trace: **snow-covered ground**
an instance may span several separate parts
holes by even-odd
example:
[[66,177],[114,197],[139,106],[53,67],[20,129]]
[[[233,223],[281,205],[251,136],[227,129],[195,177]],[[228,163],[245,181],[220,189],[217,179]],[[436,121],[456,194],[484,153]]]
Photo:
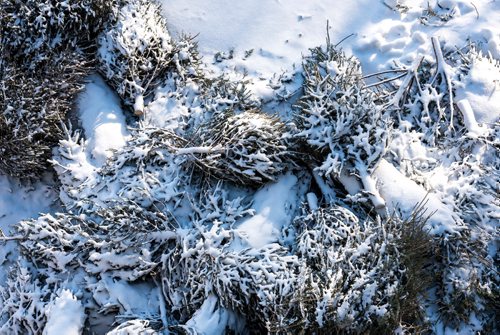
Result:
[[[500,2],[493,0],[449,0],[435,1],[387,0],[383,1],[297,0],[161,0],[164,15],[173,37],[178,38],[184,33],[196,35],[202,57],[209,70],[216,72],[233,71],[246,74],[252,81],[251,88],[257,97],[266,101],[274,93],[269,85],[277,74],[287,73],[298,78],[291,85],[290,90],[297,88],[302,58],[310,48],[325,44],[327,32],[332,43],[340,43],[347,51],[360,59],[364,74],[387,70],[394,65],[412,66],[423,57],[433,57],[432,37],[437,38],[445,48],[463,47],[469,40],[481,42],[482,51],[500,60]],[[418,203],[426,199],[426,209],[433,214],[429,222],[432,234],[460,231],[463,224],[457,216],[452,198],[467,187],[465,179],[450,183],[450,169],[455,166],[453,161],[443,161],[442,165],[419,176],[420,180],[412,180],[403,172],[404,161],[410,160],[432,165],[442,153],[429,152],[421,143],[421,138],[415,135],[413,139],[408,136],[393,138],[390,150],[399,158],[392,161],[383,159],[373,173],[377,190],[390,211],[398,209],[409,214]],[[130,134],[126,127],[126,119],[117,96],[98,75],[92,75],[78,99],[78,114],[85,141],[63,142],[67,154],[58,154],[60,166],[55,168],[60,178],[77,178],[81,183],[95,178],[95,172],[117,150],[123,148]],[[252,205],[253,215],[237,222],[236,229],[241,235],[245,247],[260,248],[278,241],[278,235],[292,220],[300,201],[305,201],[305,192],[301,188],[301,177],[289,173],[255,192]],[[500,69],[492,63],[478,61],[472,67],[462,87],[457,90],[458,107],[464,115],[471,136],[480,136],[500,118]],[[53,213],[59,209],[58,197],[64,203],[69,201],[64,189],[59,194],[49,176],[41,182],[29,187],[0,173],[0,229],[6,234],[20,220],[37,217],[40,212]],[[117,305],[131,315],[144,313],[147,308],[162,308],[154,298],[155,292],[142,287],[130,288],[127,283],[104,278],[98,285],[107,285],[102,296],[94,297],[104,306]],[[80,334],[83,323],[83,307],[74,291],[62,290],[46,312],[49,319],[43,334]],[[205,334],[223,334],[220,324],[230,324],[234,316],[216,306],[216,298],[210,297],[187,324]],[[12,240],[0,246],[0,286],[6,282],[6,268],[18,253]],[[455,334],[453,330],[442,327],[433,330],[440,334]],[[351,184],[345,188],[354,195],[362,186]],[[161,113],[157,106],[166,106],[169,102],[156,100],[155,113]],[[316,207],[314,196],[309,196],[310,207]],[[268,108],[272,112],[282,108],[271,104]],[[478,145],[476,152],[479,157],[484,147]],[[498,230],[498,224],[484,229]],[[137,309],[131,299],[139,301]],[[124,291],[133,295],[124,297]]]
[[[299,65],[302,55],[310,48],[325,43],[328,20],[330,27],[332,41],[339,41],[351,34],[360,33],[362,28],[371,22],[376,22],[387,16],[397,18],[395,14],[387,8],[374,1],[366,0],[345,2],[339,1],[303,1],[297,0],[283,1],[275,0],[239,1],[221,0],[208,3],[200,0],[177,1],[173,0],[162,0],[165,14],[172,32],[197,34],[201,52],[210,60],[218,52],[229,54],[230,50],[234,50],[234,59],[230,62],[237,70],[250,72],[255,77],[268,77],[281,71],[291,69],[294,64]],[[245,58],[245,52],[253,51],[251,56]]]
[[[247,71],[251,77],[267,79],[271,76],[299,65],[302,55],[307,54],[308,49],[325,43],[328,21],[330,38],[334,44],[343,41],[342,46],[360,58],[366,73],[387,69],[395,60],[409,65],[421,55],[431,55],[431,36],[437,36],[445,45],[461,47],[468,39],[481,41],[487,45],[487,50],[496,58],[500,58],[500,33],[497,29],[500,25],[500,4],[496,1],[417,1],[393,0],[381,1],[359,0],[355,1],[323,0],[306,1],[296,0],[245,0],[241,1],[221,0],[207,2],[200,0],[161,0],[169,28],[175,34],[187,33],[197,36],[201,51],[207,62],[213,61],[214,54],[222,52],[227,56],[233,49],[233,58],[224,62],[238,71]],[[426,25],[422,24],[423,12],[428,5],[443,14],[452,13],[451,21],[441,23],[438,18]],[[407,10],[404,14],[395,10],[399,6],[407,6]],[[252,50],[251,56],[245,55]],[[439,9],[438,2],[443,9]]]
[[[6,235],[10,235],[9,229],[19,221],[24,219],[37,217],[40,213],[49,212],[56,209],[57,205],[53,203],[57,200],[57,192],[53,187],[51,182],[43,183],[39,183],[30,186],[22,185],[20,182],[0,173],[0,230]],[[17,254],[16,245],[10,241],[3,245],[0,244],[0,285],[4,285],[7,274],[7,266],[11,261],[15,260]]]

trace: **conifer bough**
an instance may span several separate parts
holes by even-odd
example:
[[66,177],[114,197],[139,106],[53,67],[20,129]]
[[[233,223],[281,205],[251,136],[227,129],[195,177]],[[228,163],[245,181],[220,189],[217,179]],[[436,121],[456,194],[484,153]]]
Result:
[[125,104],[133,109],[136,115],[142,115],[144,111],[144,100],[149,97],[162,78],[169,65],[173,60],[173,45],[164,20],[161,14],[159,5],[152,1],[146,0],[128,0],[119,9],[116,17],[98,39],[99,48],[97,53],[99,70],[121,97]]
[[[201,127],[197,132],[193,141],[186,143],[184,148],[179,148],[175,153],[190,155],[194,158],[195,164],[206,174],[245,185],[260,185],[266,182],[274,180],[286,170],[289,165],[290,155],[283,139],[285,131],[285,125],[276,116],[272,116],[256,110],[251,110],[238,114],[228,110],[215,115],[212,120]],[[189,146],[192,142],[196,146]]]
[[0,169],[11,176],[32,179],[39,179],[42,172],[50,166],[48,162],[52,155],[50,150],[62,137],[61,125],[65,122],[68,112],[72,109],[75,96],[83,88],[80,81],[88,72],[88,64],[79,53],[68,50],[60,54],[58,58],[53,60],[50,65],[45,66],[36,71],[21,69],[8,62],[4,63],[3,72],[0,77],[0,153],[3,157],[0,161]]

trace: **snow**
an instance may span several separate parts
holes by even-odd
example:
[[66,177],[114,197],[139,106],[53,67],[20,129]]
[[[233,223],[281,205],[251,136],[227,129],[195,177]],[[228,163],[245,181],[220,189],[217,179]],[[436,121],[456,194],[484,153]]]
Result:
[[0,228],[6,235],[11,226],[23,219],[37,216],[41,212],[49,211],[50,207],[57,197],[57,192],[48,182],[44,183],[37,183],[31,186],[24,185],[18,181],[0,173]]
[[384,199],[380,196],[378,191],[376,187],[376,180],[366,171],[366,167],[359,170],[359,176],[362,183],[365,191],[369,193],[369,197],[376,210],[377,209],[385,208],[385,203]]
[[470,104],[469,100],[465,99],[460,99],[462,100],[457,101],[457,106],[461,112],[463,116],[465,125],[469,132],[469,136],[474,136],[476,137],[481,135],[485,130],[480,127],[477,122],[471,105]]
[[225,150],[222,146],[217,146],[213,147],[194,147],[180,148],[176,150],[177,155],[194,154],[204,154],[222,152]]
[[386,201],[389,212],[399,209],[404,216],[408,217],[416,206],[422,203],[426,215],[432,215],[428,222],[429,229],[431,234],[440,235],[447,233],[451,234],[460,230],[460,226],[457,222],[457,218],[452,209],[447,207],[435,194],[427,192],[424,188],[405,176],[390,163],[383,158],[373,173],[373,177],[377,179],[378,183],[377,187],[383,199]]
[[[168,32],[163,30],[160,26],[147,21],[152,21],[155,19],[148,15],[143,15],[148,13],[139,12],[142,9],[152,9],[145,7],[138,7],[137,4],[132,2],[125,5],[119,12],[119,23],[116,28],[119,32],[118,36],[119,47],[121,52],[126,55],[131,55],[137,50],[144,51],[148,46],[148,42],[152,41],[161,36],[161,40],[166,42],[170,41],[170,36]],[[167,42],[162,47],[167,48],[171,47]],[[103,49],[98,51],[102,53],[106,53]]]
[[47,323],[43,331],[43,335],[80,335],[82,332],[85,319],[85,315],[84,308],[80,301],[78,301],[71,291],[65,289],[60,292],[58,297],[49,305],[46,312],[47,316]]
[[[174,83],[166,83],[168,84],[156,90],[155,99],[147,107],[145,113],[145,120],[147,123],[167,128],[167,129],[174,130],[180,127],[180,119],[189,117],[188,115],[195,112],[193,107],[188,107],[188,103],[177,103],[180,98],[178,94],[176,94],[175,89],[172,89],[175,85]],[[188,83],[186,89],[187,100],[193,95],[199,91],[199,89],[195,83]]]
[[471,107],[472,115],[479,123],[491,124],[500,119],[500,64],[496,61],[483,56],[482,58],[474,60],[471,66],[471,70],[464,80],[464,86],[458,89],[456,93],[458,100],[464,101],[468,101]]
[[290,223],[292,219],[293,210],[297,203],[297,193],[294,189],[298,181],[297,177],[292,174],[288,174],[280,178],[276,183],[265,186],[255,194],[252,207],[255,211],[255,216],[245,220],[238,225],[237,230],[245,237],[248,245],[254,248],[259,248],[271,243],[276,242],[282,227]]
[[[377,1],[362,0],[349,2],[321,0],[310,1],[292,0],[246,0],[242,1],[218,0],[209,2],[200,0],[161,0],[169,29],[175,34],[189,33],[197,36],[202,54],[210,61],[217,52],[234,50],[234,58],[228,62],[228,66],[242,72],[245,70],[255,78],[265,77],[288,70],[301,63],[301,57],[309,48],[324,44],[328,20],[330,27],[330,38],[335,44],[354,33],[354,36],[344,41],[342,46],[354,52],[360,59],[367,73],[388,69],[396,60],[410,65],[422,55],[432,50],[430,36],[439,36],[441,41],[451,47],[465,45],[467,38],[486,41],[488,51],[498,58],[500,53],[500,33],[491,27],[500,27],[500,15],[486,15],[500,10],[500,2],[487,0],[471,2],[466,0],[440,1],[441,6],[450,6],[454,12],[453,19],[442,26],[422,25],[420,19],[428,4],[436,6],[434,1],[397,1],[410,9],[402,15]],[[247,50],[255,50],[250,57],[243,56]],[[477,18],[476,8],[479,13]]]
[[139,95],[135,98],[134,107],[134,113],[139,116],[143,114],[144,110],[144,99],[143,95]]
[[209,295],[200,308],[186,324],[186,326],[190,327],[196,331],[199,335],[221,335],[226,334],[226,327],[235,330],[242,331],[241,322],[239,324],[233,312],[219,306],[218,298],[213,295]]
[[341,171],[341,173],[339,177],[339,181],[350,195],[355,195],[359,193],[362,189],[362,185],[358,178],[349,172],[350,168],[344,167]]
[[[27,186],[7,176],[0,173],[0,231],[7,236],[12,236],[11,228],[19,221],[24,219],[37,217],[40,212],[48,212],[54,209],[53,203],[57,200],[57,191],[51,186],[49,182],[41,183],[37,183],[31,186]],[[4,285],[6,279],[7,269],[11,261],[13,261],[17,255],[16,245],[12,242],[6,242],[4,245],[0,240],[0,285]]]
[[[387,8],[369,0],[332,2],[327,0],[304,1],[300,0],[245,0],[241,1],[221,0],[207,2],[200,0],[161,0],[169,29],[176,34],[184,33],[197,34],[202,54],[209,60],[219,51],[227,52],[234,49],[234,59],[228,63],[242,73],[244,69],[257,78],[292,69],[293,64],[299,65],[303,54],[310,48],[323,44],[325,40],[328,19],[331,27],[331,38],[333,42],[339,41],[351,34],[360,32],[362,26],[369,22],[378,22],[381,16],[397,16]],[[253,54],[245,59],[245,51],[253,50]]]
[[123,147],[125,144],[128,134],[125,117],[120,106],[120,101],[116,94],[110,89],[99,75],[92,75],[88,79],[84,92],[80,95],[78,103],[80,120],[86,136],[89,140],[88,149],[96,165],[100,166],[111,156],[113,151]]
[[120,99],[98,74],[93,74],[87,78],[87,83],[83,91],[78,97],[78,114],[83,133],[79,130],[66,129],[65,139],[61,140],[58,149],[54,150],[54,156],[53,163],[59,178],[63,184],[60,191],[60,198],[65,205],[72,207],[72,199],[85,198],[88,194],[84,195],[70,187],[76,182],[81,184],[94,179],[97,171],[115,151],[123,147],[127,140],[129,133],[127,129],[126,118],[120,106]]
[[[382,17],[378,20],[370,22],[363,26],[353,47],[353,51],[359,56],[364,67],[371,72],[388,69],[395,61],[408,65],[412,64],[422,55],[428,54],[432,49],[430,37],[437,36],[446,48],[460,47],[466,44],[468,38],[487,42],[488,51],[494,54],[500,47],[500,34],[493,27],[500,27],[500,15],[488,15],[488,13],[496,13],[500,8],[498,1],[476,1],[472,2],[465,0],[441,1],[406,1],[397,2],[408,7],[408,11],[399,15]],[[453,13],[452,18],[447,22],[430,22],[422,25],[422,15],[428,5],[442,14]],[[439,10],[438,3],[444,8],[449,8],[449,10]]]
[[129,283],[123,280],[117,280],[106,274],[103,274],[101,280],[96,284],[96,288],[93,297],[98,304],[102,306],[120,306],[121,313],[125,315],[136,315],[144,311],[157,309],[159,305],[159,301],[160,293],[158,288],[151,289],[151,287],[145,284],[137,283]]
[[311,192],[306,194],[306,197],[309,208],[311,212],[317,210],[319,207],[318,203],[318,199],[316,195],[313,193]]

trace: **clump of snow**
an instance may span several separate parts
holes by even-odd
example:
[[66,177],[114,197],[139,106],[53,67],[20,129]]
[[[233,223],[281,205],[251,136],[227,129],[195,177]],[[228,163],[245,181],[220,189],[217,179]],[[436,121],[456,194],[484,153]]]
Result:
[[297,196],[294,188],[298,181],[297,177],[290,173],[280,178],[276,183],[265,186],[255,194],[252,207],[255,211],[255,215],[245,220],[238,225],[237,230],[246,238],[246,242],[253,248],[259,248],[278,240],[280,232],[283,227],[291,222],[293,211],[297,203]]
[[187,327],[196,331],[197,333],[207,335],[221,335],[225,334],[228,327],[233,330],[242,331],[244,330],[244,324],[239,323],[233,312],[224,308],[219,306],[219,302],[217,297],[210,294],[200,308],[186,324]]
[[309,208],[310,211],[314,211],[318,209],[319,207],[318,203],[318,199],[316,195],[313,193],[311,192],[306,194],[306,197]]
[[47,322],[42,335],[80,335],[82,332],[85,319],[84,307],[71,291],[63,289],[55,299],[47,307],[46,313],[47,317]]
[[405,176],[390,163],[382,159],[373,174],[378,181],[377,187],[381,195],[386,201],[389,211],[401,210],[405,216],[409,216],[418,204],[422,203],[427,215],[431,215],[428,223],[431,233],[437,235],[442,235],[446,233],[452,234],[461,230],[457,216],[453,213],[453,209],[448,207],[434,194],[428,192],[424,188]]
[[114,150],[122,148],[125,144],[128,134],[125,117],[120,106],[120,101],[116,94],[109,88],[100,76],[96,75],[92,75],[88,79],[84,92],[80,95],[78,103],[80,121],[85,132],[85,136],[89,139],[87,148],[95,162],[96,166],[102,166],[106,160],[112,155]]
[[485,129],[480,127],[477,122],[472,108],[468,99],[461,99],[456,103],[463,116],[465,126],[468,130],[469,136],[477,137],[484,133]]
[[479,123],[492,124],[500,119],[500,64],[498,60],[480,54],[474,57],[468,73],[462,81],[462,86],[456,90],[457,100],[464,101],[468,101],[470,108],[465,105],[460,107],[462,112],[466,111],[464,116],[466,120],[470,120],[469,125],[476,129],[470,131],[474,133],[480,132],[473,120],[475,119]]

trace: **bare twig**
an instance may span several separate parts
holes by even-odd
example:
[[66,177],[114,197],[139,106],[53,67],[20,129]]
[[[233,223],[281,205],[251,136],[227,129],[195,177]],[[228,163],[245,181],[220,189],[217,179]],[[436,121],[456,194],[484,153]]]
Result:
[[477,8],[473,2],[471,2],[471,4],[474,8],[476,12],[477,16],[477,19],[479,19],[479,13]]
[[389,82],[402,78],[408,75],[405,73],[402,74],[395,77],[385,79],[381,81],[367,85],[363,87],[361,88],[363,89],[367,89],[376,86],[382,85]]

